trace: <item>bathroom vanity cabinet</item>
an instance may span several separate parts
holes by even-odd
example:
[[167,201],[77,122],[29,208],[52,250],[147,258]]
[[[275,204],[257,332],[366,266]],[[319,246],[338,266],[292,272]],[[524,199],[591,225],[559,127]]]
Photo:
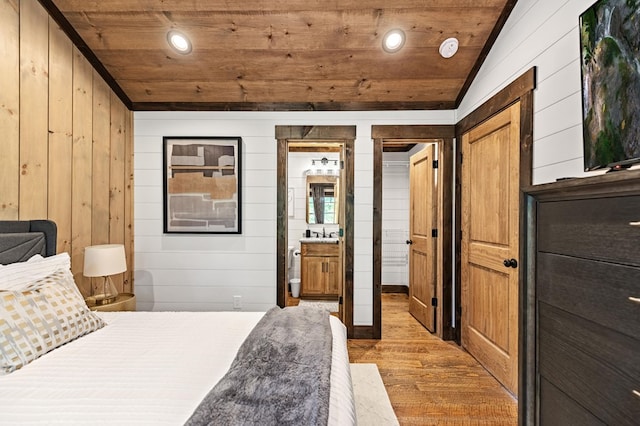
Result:
[[301,285],[300,294],[302,297],[307,296],[339,296],[342,288],[342,272],[340,250],[339,244],[335,243],[301,243]]

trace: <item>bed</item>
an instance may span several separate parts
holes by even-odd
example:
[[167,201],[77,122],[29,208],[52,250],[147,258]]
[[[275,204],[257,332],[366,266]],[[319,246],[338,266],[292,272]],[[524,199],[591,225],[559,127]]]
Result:
[[[0,370],[0,424],[147,424],[151,425],[210,424],[315,424],[348,425],[356,422],[346,342],[346,329],[338,319],[316,309],[275,307],[266,312],[90,312],[78,292],[69,270],[69,256],[65,253],[55,254],[55,223],[0,222],[0,265],[0,323],[0,355],[4,370]],[[11,355],[21,337],[16,335],[13,311],[59,309],[61,304],[70,314],[72,325],[60,328],[80,330],[76,336],[52,349],[37,348],[21,358]],[[315,327],[328,327],[329,334]]]

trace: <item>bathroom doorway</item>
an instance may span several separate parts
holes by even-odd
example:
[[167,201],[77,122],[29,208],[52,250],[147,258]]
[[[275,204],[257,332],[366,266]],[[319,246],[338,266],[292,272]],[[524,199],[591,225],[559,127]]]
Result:
[[[277,286],[277,302],[281,307],[304,303],[329,303],[338,307],[338,315],[346,326],[349,336],[353,336],[353,151],[355,136],[355,126],[276,126],[276,137],[278,141],[278,163]],[[293,297],[292,290],[297,290],[298,297]]]

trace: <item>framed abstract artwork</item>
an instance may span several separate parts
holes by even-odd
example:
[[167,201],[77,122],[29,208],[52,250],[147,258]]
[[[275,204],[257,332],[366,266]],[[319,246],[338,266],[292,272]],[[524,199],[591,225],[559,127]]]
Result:
[[172,137],[163,137],[163,179],[164,197],[163,202],[164,212],[163,217],[164,233],[196,233],[241,234],[241,137]]

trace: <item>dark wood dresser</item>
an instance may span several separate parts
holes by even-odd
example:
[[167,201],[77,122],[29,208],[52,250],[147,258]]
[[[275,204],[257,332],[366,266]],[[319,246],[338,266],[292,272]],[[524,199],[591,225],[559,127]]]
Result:
[[571,180],[531,187],[526,192],[526,261],[527,265],[525,287],[528,308],[523,318],[526,340],[524,362],[521,367],[528,398],[519,402],[531,404],[528,415],[520,418],[525,423],[545,425],[640,425],[640,171],[624,171],[596,177]]

